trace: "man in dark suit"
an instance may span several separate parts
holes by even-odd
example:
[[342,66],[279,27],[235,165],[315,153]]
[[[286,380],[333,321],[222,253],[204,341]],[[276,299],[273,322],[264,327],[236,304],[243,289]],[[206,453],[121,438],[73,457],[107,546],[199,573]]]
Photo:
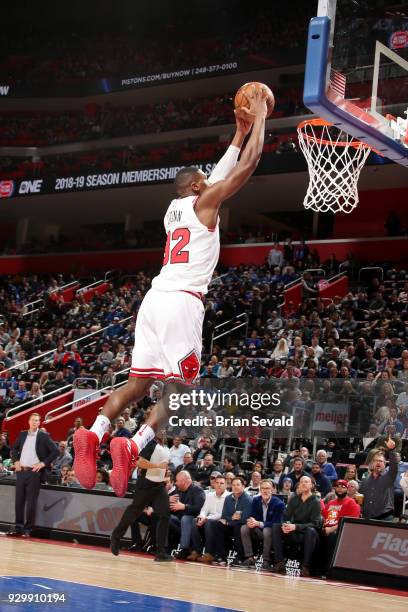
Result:
[[29,418],[29,429],[20,433],[12,449],[12,458],[14,462],[17,478],[15,500],[15,528],[10,530],[9,535],[20,535],[29,536],[34,525],[35,521],[36,506],[41,484],[45,480],[51,464],[59,455],[58,447],[52,440],[48,434],[39,430],[41,416],[37,413],[32,413]]

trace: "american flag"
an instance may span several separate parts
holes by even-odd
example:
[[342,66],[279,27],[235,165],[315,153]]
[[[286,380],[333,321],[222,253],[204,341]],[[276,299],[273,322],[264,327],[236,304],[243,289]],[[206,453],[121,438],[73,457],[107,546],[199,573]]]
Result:
[[346,76],[341,73],[337,71],[332,69],[331,72],[331,76],[330,83],[331,89],[343,98],[345,97]]

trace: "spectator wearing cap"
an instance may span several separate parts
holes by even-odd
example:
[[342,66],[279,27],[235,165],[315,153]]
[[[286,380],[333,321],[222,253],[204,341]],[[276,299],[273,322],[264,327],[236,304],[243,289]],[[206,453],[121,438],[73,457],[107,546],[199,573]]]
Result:
[[[221,519],[225,499],[229,494],[226,488],[226,479],[218,472],[213,472],[214,476],[214,491],[207,493],[205,501],[196,519],[193,523],[191,533],[191,541],[192,551],[186,560],[195,561],[210,562],[216,558],[217,554],[217,549],[213,549],[211,545],[216,543],[211,537],[207,538],[207,534],[211,528],[212,522],[217,521]],[[206,553],[202,559],[203,543],[203,538],[205,543]],[[222,556],[224,551],[220,551]]]
[[272,524],[281,524],[283,512],[285,507],[284,502],[273,495],[276,494],[276,486],[271,480],[267,479],[260,480],[260,495],[253,497],[250,513],[250,517],[247,520],[246,524],[241,527],[241,537],[243,545],[245,557],[244,566],[251,567],[255,565],[253,546],[254,542],[262,542],[262,552],[263,562],[262,569],[269,569],[271,560],[272,532]]
[[183,464],[183,460],[185,453],[190,451],[189,447],[182,443],[182,438],[179,436],[175,436],[173,439],[173,444],[170,450],[170,462],[173,466],[175,470],[177,468]]
[[338,479],[337,473],[333,464],[327,461],[327,452],[322,449],[316,452],[316,462],[320,465],[321,471],[328,479],[332,482]]
[[316,461],[312,463],[311,474],[315,481],[315,485],[316,489],[320,494],[323,499],[331,490],[332,486],[331,482],[327,476],[321,471],[321,465]]
[[253,471],[251,475],[251,479],[249,485],[245,489],[245,491],[252,497],[256,497],[254,496],[260,495],[260,485],[262,478],[262,477],[261,473],[257,471]]
[[335,498],[327,503],[322,511],[323,519],[323,524],[322,535],[327,545],[327,566],[329,565],[333,554],[337,539],[338,526],[341,518],[345,517],[360,518],[360,507],[352,497],[348,496],[348,491],[349,481],[341,479],[334,483]]
[[209,487],[205,490],[206,496],[214,492],[215,491],[215,487],[216,479],[222,475],[220,472],[215,470],[216,471],[211,472],[210,477],[210,483]]

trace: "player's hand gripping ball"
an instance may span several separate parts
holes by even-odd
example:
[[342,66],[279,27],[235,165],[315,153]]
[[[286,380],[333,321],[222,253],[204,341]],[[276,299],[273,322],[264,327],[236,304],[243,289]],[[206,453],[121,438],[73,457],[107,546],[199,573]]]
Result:
[[[263,95],[266,99],[267,109],[267,119],[272,114],[274,109],[275,103],[275,99],[273,94],[270,88],[266,85],[262,83],[258,82],[250,82],[241,86],[237,92],[234,99],[234,104],[236,112],[239,113],[242,108],[250,109],[250,93],[254,87],[257,89],[262,91]],[[248,121],[248,114],[245,113],[245,117]]]

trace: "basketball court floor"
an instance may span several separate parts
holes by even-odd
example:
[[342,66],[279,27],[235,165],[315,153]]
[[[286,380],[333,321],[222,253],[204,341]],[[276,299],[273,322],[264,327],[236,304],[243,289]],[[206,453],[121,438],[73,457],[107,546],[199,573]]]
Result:
[[[315,612],[336,612],[352,608],[360,611],[382,612],[388,608],[396,612],[406,612],[408,608],[408,592],[386,590],[306,578],[285,577],[259,573],[237,568],[209,567],[193,563],[179,561],[168,564],[156,564],[151,557],[125,552],[114,558],[108,549],[89,546],[40,540],[26,540],[3,537],[1,541],[0,575],[0,608],[2,612],[17,611],[21,612],[50,610],[108,612],[115,610],[198,612],[247,611],[252,612],[272,610],[279,612],[288,612],[306,607]],[[22,593],[33,594],[33,602],[10,603],[11,597]]]

